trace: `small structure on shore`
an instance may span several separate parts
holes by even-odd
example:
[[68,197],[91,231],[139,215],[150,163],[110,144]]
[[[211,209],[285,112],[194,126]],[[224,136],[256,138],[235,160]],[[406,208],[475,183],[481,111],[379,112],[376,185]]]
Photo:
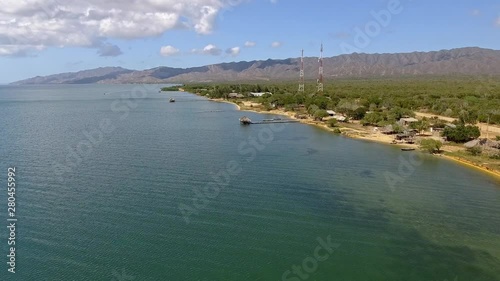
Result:
[[329,115],[330,116],[332,117],[336,115],[336,112],[332,110],[326,110],[326,111]]
[[257,92],[251,92],[250,95],[254,97],[261,97],[267,94],[270,95],[272,95],[272,93],[268,92],[261,92],[255,93]]
[[406,126],[407,126],[412,123],[418,122],[419,120],[415,118],[409,117],[407,118],[401,118],[399,121],[400,124]]
[[394,129],[393,125],[388,125],[384,127],[381,131],[382,135],[383,134],[389,135],[394,134],[397,132]]
[[336,115],[332,118],[335,119],[340,122],[345,122],[347,119],[347,117],[340,115]]
[[244,98],[245,96],[243,94],[237,93],[230,93],[228,96],[228,98]]

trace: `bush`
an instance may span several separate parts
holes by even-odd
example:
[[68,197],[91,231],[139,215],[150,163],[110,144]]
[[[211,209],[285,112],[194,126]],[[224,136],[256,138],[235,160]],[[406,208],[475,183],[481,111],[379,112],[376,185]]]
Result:
[[496,136],[496,140],[499,141],[500,141],[500,136]]
[[314,116],[315,120],[319,120],[320,121],[325,117],[329,116],[329,115],[326,111],[326,110],[319,109],[321,110],[318,110],[314,112]]
[[337,134],[341,134],[342,132],[339,128],[335,128],[333,132]]
[[467,150],[471,155],[476,156],[480,155],[482,152],[482,151],[481,147],[475,146],[474,147],[468,148],[467,149]]
[[338,122],[336,119],[332,118],[331,120],[330,118],[327,122],[327,124],[328,126],[333,128],[334,127],[335,127]]
[[500,160],[500,153],[497,153],[492,155],[488,158],[495,160]]

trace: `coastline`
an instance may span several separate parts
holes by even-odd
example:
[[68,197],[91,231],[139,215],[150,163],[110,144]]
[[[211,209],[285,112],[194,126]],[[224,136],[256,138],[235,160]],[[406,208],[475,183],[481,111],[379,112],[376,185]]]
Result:
[[[225,103],[233,105],[240,111],[244,111],[263,114],[271,114],[285,116],[291,119],[296,120],[303,124],[312,125],[329,132],[333,133],[333,129],[327,126],[326,124],[313,121],[309,119],[298,119],[293,112],[288,112],[281,110],[258,110],[248,109],[247,107],[243,108],[238,104],[234,102],[223,99],[218,99],[208,98],[208,100],[212,101]],[[365,132],[358,131],[354,129],[345,127],[338,127],[342,132],[342,136],[348,137],[354,139],[370,141],[388,145],[392,145],[387,138],[381,138],[380,135],[374,134],[369,135]],[[443,158],[460,164],[466,167],[472,168],[480,171],[496,178],[500,179],[500,170],[495,170],[488,168],[457,156],[453,156],[441,154],[433,156]],[[403,147],[409,147],[417,149],[420,148],[415,144],[411,145],[406,143]],[[353,132],[362,134],[360,135],[353,134]]]
[[500,171],[496,170],[493,170],[483,166],[481,166],[470,161],[466,159],[459,157],[447,155],[443,155],[440,157],[444,157],[444,158],[449,160],[474,169],[479,170],[484,173],[486,173],[496,178],[500,179]]

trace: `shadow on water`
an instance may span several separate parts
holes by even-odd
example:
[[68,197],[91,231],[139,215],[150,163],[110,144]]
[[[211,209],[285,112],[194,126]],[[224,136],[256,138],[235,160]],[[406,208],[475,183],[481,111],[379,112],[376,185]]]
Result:
[[375,177],[372,171],[370,170],[364,170],[360,172],[359,175],[360,177],[365,178],[373,178]]
[[[308,280],[382,280],[386,281],[407,280],[415,281],[426,280],[456,280],[492,281],[500,280],[500,260],[487,251],[473,248],[469,246],[460,246],[433,241],[416,229],[412,222],[399,219],[403,215],[385,206],[389,199],[377,199],[369,204],[364,204],[362,200],[356,202],[352,192],[338,187],[319,186],[312,183],[307,195],[308,199],[304,199],[304,190],[287,191],[286,195],[295,197],[295,203],[304,206],[311,214],[311,223],[316,225],[318,236],[332,234],[332,240],[341,245],[327,261],[319,264],[318,269],[309,275]],[[270,266],[264,267],[263,271],[253,274],[251,280],[281,280],[281,273],[292,265],[283,264],[284,269],[280,272]],[[359,173],[361,177],[370,179],[375,176],[367,169]],[[305,252],[303,256],[297,255],[293,259],[298,264],[311,253]],[[306,237],[311,240],[312,250],[314,250],[314,238]],[[273,266],[278,266],[280,262],[274,262]],[[325,227],[325,222],[330,222]],[[269,278],[274,274],[275,278]]]

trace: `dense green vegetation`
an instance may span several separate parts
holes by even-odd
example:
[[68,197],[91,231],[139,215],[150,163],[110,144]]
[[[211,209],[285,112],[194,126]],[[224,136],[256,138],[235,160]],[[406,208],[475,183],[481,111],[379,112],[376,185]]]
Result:
[[471,140],[479,138],[480,134],[480,129],[476,126],[466,125],[462,124],[458,124],[455,128],[450,127],[446,127],[443,132],[443,136],[447,138],[447,140],[459,143],[463,143]]
[[179,91],[182,86],[177,86],[179,85],[175,86],[165,87],[161,88],[161,91]]
[[[500,77],[422,77],[418,78],[380,79],[345,79],[337,80],[325,85],[325,90],[323,94],[317,94],[313,82],[306,86],[306,91],[302,93],[297,93],[297,83],[225,84],[185,85],[184,90],[216,98],[227,98],[229,93],[234,92],[245,94],[252,92],[269,92],[273,94],[260,97],[249,97],[249,99],[259,102],[269,107],[276,107],[288,110],[295,110],[299,107],[307,109],[309,114],[316,116],[315,111],[320,110],[333,110],[346,115],[353,120],[362,120],[362,124],[383,126],[393,123],[403,116],[414,116],[414,111],[419,111],[451,117],[458,118],[464,123],[473,124],[477,122],[485,122],[489,120],[491,124],[500,124]],[[430,124],[420,124],[423,129]]]

